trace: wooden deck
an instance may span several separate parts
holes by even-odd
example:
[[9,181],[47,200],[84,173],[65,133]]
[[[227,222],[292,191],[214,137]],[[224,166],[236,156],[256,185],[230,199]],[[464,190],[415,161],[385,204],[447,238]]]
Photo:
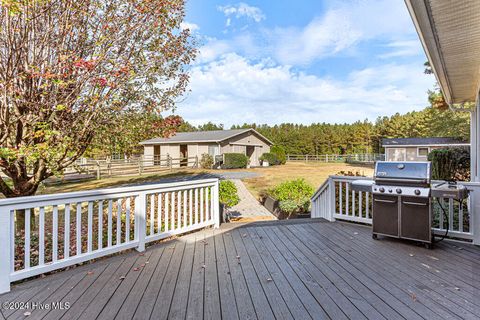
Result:
[[[347,223],[331,223],[313,220],[289,222],[273,222],[244,225],[224,225],[221,229],[200,231],[178,239],[149,247],[143,254],[132,252],[17,285],[8,294],[0,296],[0,302],[37,303],[37,310],[11,310],[3,306],[0,318],[57,319],[232,319],[325,319],[480,319],[480,249],[473,246],[444,241],[431,250],[409,243],[389,239],[371,240],[371,228]],[[70,303],[70,308],[50,310],[38,307],[52,306],[54,302]]]

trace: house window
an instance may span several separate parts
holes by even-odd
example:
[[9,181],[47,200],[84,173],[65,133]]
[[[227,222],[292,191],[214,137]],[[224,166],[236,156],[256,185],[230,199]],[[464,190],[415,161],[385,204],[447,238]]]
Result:
[[417,153],[418,157],[427,157],[429,152],[429,148],[427,147],[421,147],[417,148]]

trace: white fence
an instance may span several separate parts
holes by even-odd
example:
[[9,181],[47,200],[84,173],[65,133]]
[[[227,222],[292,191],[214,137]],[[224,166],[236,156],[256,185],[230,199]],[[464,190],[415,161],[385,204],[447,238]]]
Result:
[[98,160],[83,158],[78,160],[64,171],[65,175],[72,174],[85,174],[94,176],[98,179],[105,177],[146,174],[159,172],[176,168],[197,168],[199,165],[199,161],[198,157],[177,158],[173,158],[169,156],[164,157],[156,156],[147,157],[143,156],[133,157],[129,159],[110,159]]
[[308,155],[301,155],[287,154],[287,161],[296,162],[327,162],[325,163],[334,162],[361,163],[371,163],[376,161],[385,160],[385,154],[350,154],[346,155],[330,154]]
[[132,248],[143,251],[146,243],[213,225],[219,227],[219,191],[217,178],[183,182],[167,183],[59,194],[16,198],[0,200],[0,293],[10,291],[10,283],[26,278]]
[[[361,177],[341,176],[330,176],[320,187],[311,199],[312,203],[312,218],[323,218],[329,221],[342,220],[368,224],[372,224],[372,195],[368,192],[360,192],[351,190],[351,181],[361,179],[368,180],[372,178]],[[465,182],[463,183],[470,191],[470,195],[466,201],[462,202],[457,202],[452,199],[439,199],[443,207],[448,209],[448,231],[449,236],[462,239],[471,240],[475,244],[480,244],[480,183]],[[433,200],[433,225],[435,234],[444,234],[447,229],[447,222],[440,208],[436,204],[436,199]]]

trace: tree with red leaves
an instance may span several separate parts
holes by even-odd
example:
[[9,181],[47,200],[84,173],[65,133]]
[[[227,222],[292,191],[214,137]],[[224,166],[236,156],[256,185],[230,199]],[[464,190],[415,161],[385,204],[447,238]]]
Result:
[[[34,195],[41,182],[50,176],[59,174],[83,154],[100,128],[113,124],[121,128],[123,123],[115,123],[119,114],[127,112],[145,112],[158,114],[173,107],[179,98],[186,90],[188,79],[187,67],[195,57],[196,49],[188,29],[179,27],[184,18],[184,0],[0,0],[0,168],[11,181],[0,178],[0,191],[7,197]],[[159,125],[171,126],[171,121],[162,121]],[[168,128],[164,132],[171,133],[172,129]]]

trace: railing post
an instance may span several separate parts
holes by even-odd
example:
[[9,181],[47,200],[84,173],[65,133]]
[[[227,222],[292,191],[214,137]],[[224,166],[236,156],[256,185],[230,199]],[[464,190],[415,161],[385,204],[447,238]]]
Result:
[[472,210],[472,212],[471,216],[473,221],[472,222],[473,244],[476,245],[480,245],[480,195],[477,193],[480,192],[480,188],[475,188],[473,192],[471,192],[470,199],[471,203],[470,204],[470,210]]
[[136,249],[137,251],[142,252],[145,250],[146,226],[146,214],[147,208],[146,193],[142,192],[135,199],[135,239],[138,239],[138,246]]
[[12,234],[15,230],[12,230],[12,215],[10,211],[2,208],[0,211],[0,276],[0,293],[10,292],[10,275],[11,271],[10,269],[13,262],[11,260],[11,248],[12,244],[11,242]]
[[213,187],[213,212],[214,224],[214,228],[219,228],[220,226],[220,210],[219,205],[220,207],[219,200],[219,182],[218,178]]
[[329,197],[328,206],[328,210],[329,210],[328,214],[329,218],[328,220],[332,222],[334,222],[335,221],[334,214],[336,210],[336,203],[335,182],[333,178],[329,177],[329,183],[328,181],[329,186],[328,190],[330,198]]

